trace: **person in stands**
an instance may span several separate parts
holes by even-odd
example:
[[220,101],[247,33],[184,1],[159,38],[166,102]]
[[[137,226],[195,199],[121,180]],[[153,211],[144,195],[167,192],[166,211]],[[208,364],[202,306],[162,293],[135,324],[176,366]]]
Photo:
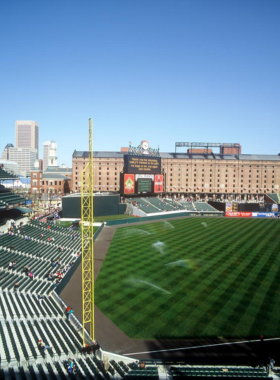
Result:
[[38,345],[39,348],[44,350],[48,349],[52,349],[52,347],[49,347],[51,346],[45,344],[42,340],[39,340]]
[[67,319],[70,320],[71,316],[74,312],[72,308],[70,308],[69,312],[67,314]]
[[14,292],[16,292],[18,288],[18,286],[19,286],[17,282],[15,282],[14,285]]

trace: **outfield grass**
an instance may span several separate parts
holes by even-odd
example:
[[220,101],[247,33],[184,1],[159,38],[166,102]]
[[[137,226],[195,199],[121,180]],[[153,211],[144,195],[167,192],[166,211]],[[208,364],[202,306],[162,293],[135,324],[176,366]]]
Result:
[[262,335],[266,337],[280,337],[280,220],[236,219],[215,218],[209,219],[187,218],[172,221],[120,228],[116,232],[96,282],[95,291],[95,301],[97,306],[130,337],[136,339],[152,339],[196,337],[253,338]]

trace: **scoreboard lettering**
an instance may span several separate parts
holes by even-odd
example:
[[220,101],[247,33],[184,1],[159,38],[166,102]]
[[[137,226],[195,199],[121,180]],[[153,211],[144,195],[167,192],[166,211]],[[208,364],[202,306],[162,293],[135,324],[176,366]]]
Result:
[[141,174],[139,173],[148,174],[156,174],[161,172],[161,158],[159,157],[150,157],[140,156],[124,155],[124,172],[126,173]]

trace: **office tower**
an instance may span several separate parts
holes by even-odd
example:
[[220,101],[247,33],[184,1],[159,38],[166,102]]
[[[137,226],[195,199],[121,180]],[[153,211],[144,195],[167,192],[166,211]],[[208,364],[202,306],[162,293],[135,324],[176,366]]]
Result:
[[53,141],[47,141],[43,143],[43,168],[44,172],[48,167],[53,167],[57,166],[57,144]]
[[[30,176],[30,170],[33,169],[37,151],[36,149],[26,148],[16,148],[12,147],[8,149],[9,153],[9,160],[15,162],[19,165],[20,169],[20,174],[24,176]],[[2,153],[2,158],[7,159],[4,154],[3,154]],[[5,152],[5,148],[3,152],[4,153]]]
[[39,155],[39,125],[37,122],[33,121],[16,121],[15,124],[16,137],[15,140],[16,148],[30,148],[35,149],[37,150],[36,157],[37,159]]

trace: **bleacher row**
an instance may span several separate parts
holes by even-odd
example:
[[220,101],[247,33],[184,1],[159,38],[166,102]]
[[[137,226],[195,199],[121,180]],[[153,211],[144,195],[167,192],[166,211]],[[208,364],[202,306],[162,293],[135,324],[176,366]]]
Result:
[[[36,378],[43,379],[60,379],[70,378],[75,375],[67,373],[67,357],[74,358],[78,377],[83,378],[104,378],[105,371],[107,379],[111,377],[110,373],[99,368],[102,362],[90,355],[86,357],[82,356],[82,336],[67,318],[64,312],[55,300],[52,292],[53,284],[44,277],[51,269],[54,273],[57,268],[51,267],[51,258],[61,257],[61,265],[66,265],[77,259],[76,251],[81,249],[81,241],[80,236],[67,229],[58,227],[53,224],[48,226],[42,223],[34,222],[28,225],[17,227],[0,237],[0,357],[1,363],[0,378],[7,379],[19,378],[30,379]],[[35,275],[33,280],[24,274],[22,270],[26,264],[33,270]],[[39,349],[37,342],[41,339],[53,348],[47,350]],[[10,261],[16,261],[16,267],[11,270],[7,269]],[[50,236],[55,238],[54,242],[45,241]],[[14,282],[19,284],[18,290],[14,291]],[[64,245],[64,249],[61,253],[57,249]],[[40,301],[38,296],[44,294],[44,298]],[[26,236],[30,237],[30,240],[26,240]],[[36,256],[40,251],[40,257]],[[40,237],[42,231],[44,236]],[[114,367],[110,366],[112,372]]]
[[25,203],[25,199],[22,197],[6,189],[2,186],[0,186],[0,209],[6,209],[7,206],[18,204],[24,205]]
[[203,377],[212,378],[216,377],[246,378],[256,379],[261,378],[268,378],[268,374],[265,368],[236,367],[206,367],[208,366],[203,367],[175,366],[171,366],[170,368],[172,375],[174,379],[184,377]]
[[145,198],[128,198],[127,201],[137,207],[141,210],[148,214],[153,213],[166,212],[182,210],[185,211],[202,211],[217,212],[217,210],[205,202],[192,202],[184,200],[180,200],[161,199],[157,197],[147,197]]
[[13,179],[17,179],[17,177],[16,176],[12,174],[7,171],[1,166],[0,169],[0,181]]

